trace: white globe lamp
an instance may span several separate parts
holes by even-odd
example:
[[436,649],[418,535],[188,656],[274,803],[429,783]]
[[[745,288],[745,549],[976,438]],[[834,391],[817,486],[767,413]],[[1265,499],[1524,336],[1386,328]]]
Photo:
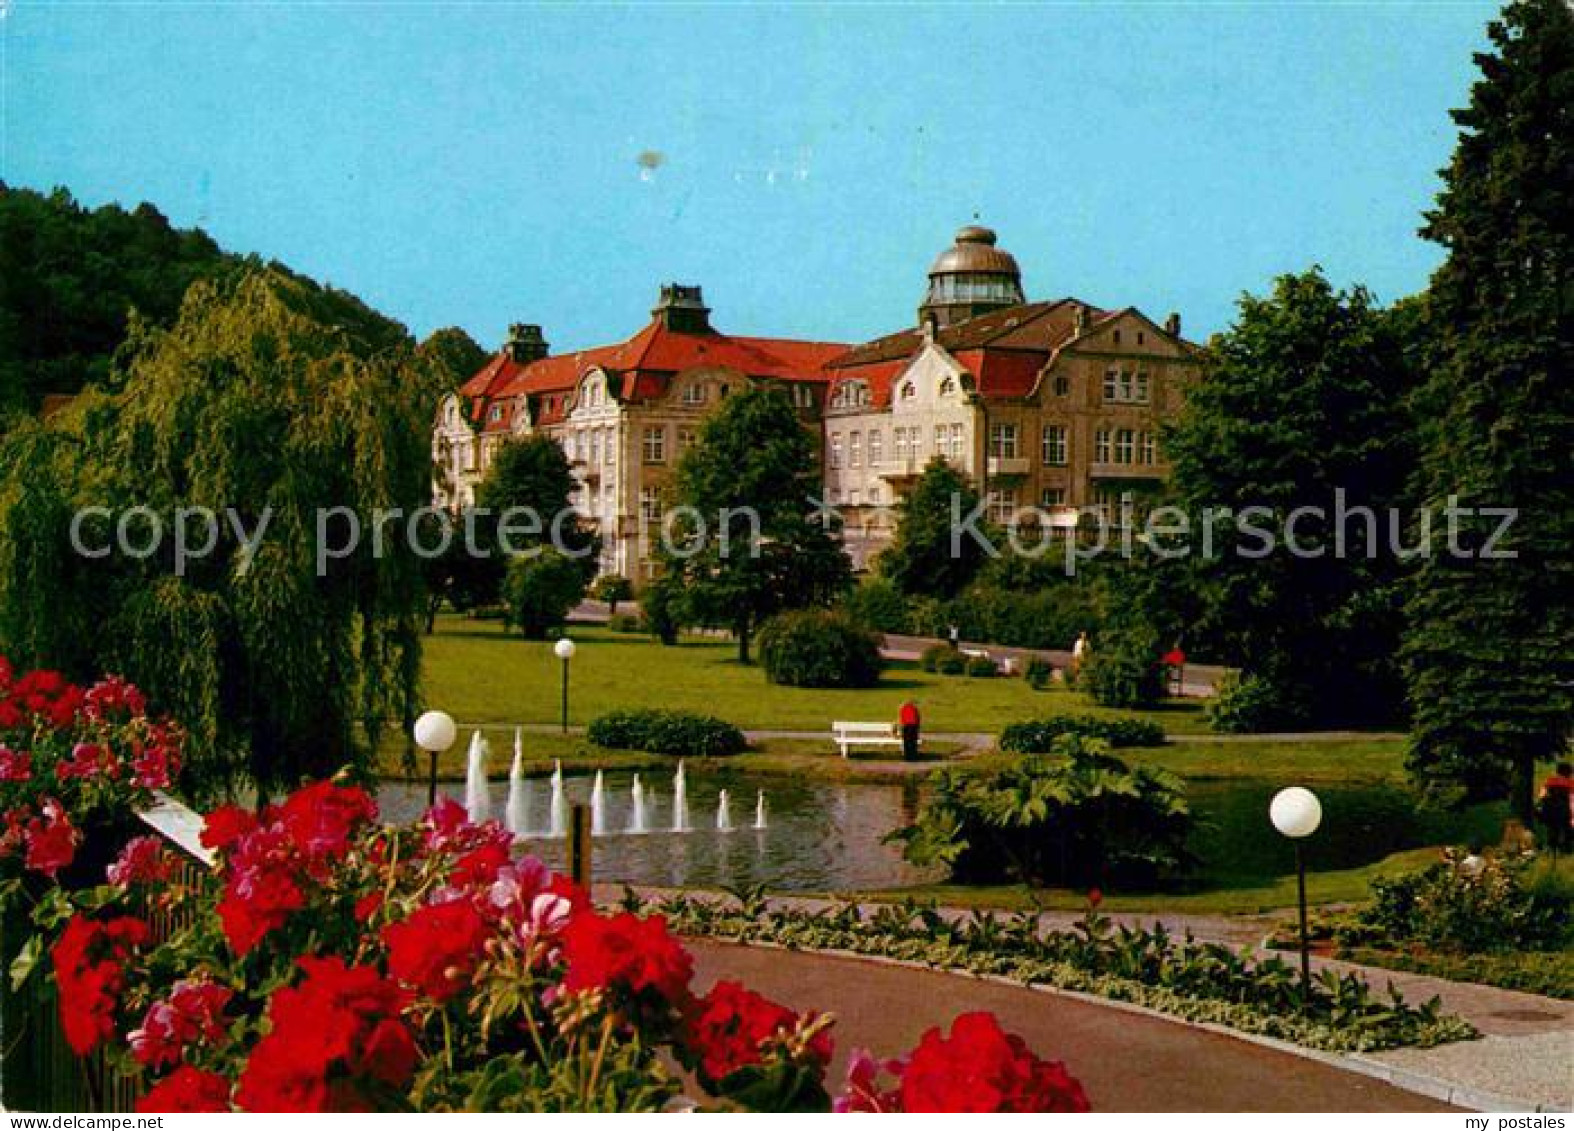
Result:
[[417,719],[413,727],[413,736],[415,743],[429,754],[429,776],[428,805],[435,805],[437,782],[437,764],[440,755],[453,746],[457,738],[457,726],[453,717],[443,711],[433,710],[424,713]]
[[1311,981],[1305,862],[1302,847],[1304,841],[1319,828],[1322,818],[1322,807],[1315,793],[1303,787],[1295,786],[1283,789],[1274,795],[1269,806],[1269,817],[1276,830],[1291,840],[1294,846],[1297,880],[1300,943],[1300,962],[1303,987],[1309,1000]]
[[569,662],[577,650],[574,641],[565,636],[559,639],[553,647],[553,652],[562,662],[561,730],[563,734],[568,734],[569,696]]
[[1278,831],[1286,837],[1298,840],[1309,836],[1317,830],[1322,818],[1321,804],[1314,793],[1303,787],[1296,786],[1284,789],[1275,794],[1270,805],[1270,820]]

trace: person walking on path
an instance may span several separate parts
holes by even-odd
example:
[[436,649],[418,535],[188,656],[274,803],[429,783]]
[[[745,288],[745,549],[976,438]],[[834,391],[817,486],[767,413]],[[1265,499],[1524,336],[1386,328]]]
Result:
[[1079,635],[1072,648],[1071,673],[1074,678],[1080,675],[1082,670],[1091,654],[1091,645],[1088,634],[1084,629]]
[[1557,763],[1554,773],[1543,782],[1537,806],[1537,817],[1547,827],[1547,844],[1552,853],[1567,852],[1574,843],[1574,765],[1567,761]]
[[903,754],[904,761],[917,761],[921,720],[918,708],[912,700],[907,700],[902,705],[899,711],[898,723],[902,740]]
[[947,641],[951,649],[955,650],[959,649],[960,643],[960,631],[957,625],[951,623],[947,630]]

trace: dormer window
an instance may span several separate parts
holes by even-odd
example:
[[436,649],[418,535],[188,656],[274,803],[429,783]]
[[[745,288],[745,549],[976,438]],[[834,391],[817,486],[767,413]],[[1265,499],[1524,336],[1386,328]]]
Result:
[[495,405],[490,408],[488,415],[488,421],[494,423],[502,419],[502,406]]
[[701,405],[705,403],[706,397],[706,391],[703,383],[696,382],[685,386],[682,395],[682,402],[687,405]]

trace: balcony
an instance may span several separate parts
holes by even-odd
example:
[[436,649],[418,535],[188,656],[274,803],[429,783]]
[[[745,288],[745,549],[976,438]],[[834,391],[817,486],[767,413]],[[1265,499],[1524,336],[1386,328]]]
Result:
[[1030,461],[1024,457],[1008,457],[991,455],[988,459],[987,464],[988,473],[991,477],[1002,476],[1027,475],[1030,470]]

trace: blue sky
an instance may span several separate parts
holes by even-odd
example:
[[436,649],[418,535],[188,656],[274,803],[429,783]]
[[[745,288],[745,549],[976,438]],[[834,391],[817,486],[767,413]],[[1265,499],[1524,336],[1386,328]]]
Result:
[[1320,262],[1337,283],[1364,282],[1386,301],[1421,288],[1439,255],[1414,234],[1456,136],[1447,111],[1465,100],[1493,4],[1076,3],[978,7],[348,3],[72,3],[1,0],[0,179],[33,188],[65,185],[87,203],[153,201],[179,225],[201,224],[230,249],[261,252],[358,294],[419,332],[459,323],[490,348],[510,321],[540,321],[556,349],[616,340],[639,328],[662,280],[703,284],[718,327],[739,333],[857,341],[910,323],[930,259],[975,215],[1019,258],[1030,298],[1075,294],[1095,303],[1180,311],[1193,338],[1224,327],[1240,291],[1262,291],[1275,274]]

